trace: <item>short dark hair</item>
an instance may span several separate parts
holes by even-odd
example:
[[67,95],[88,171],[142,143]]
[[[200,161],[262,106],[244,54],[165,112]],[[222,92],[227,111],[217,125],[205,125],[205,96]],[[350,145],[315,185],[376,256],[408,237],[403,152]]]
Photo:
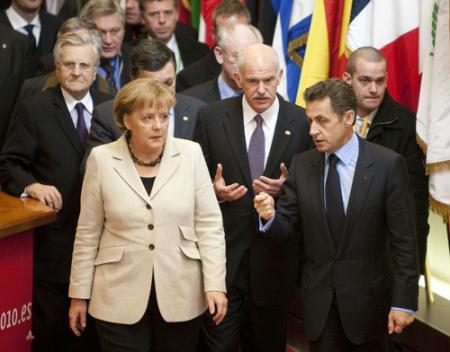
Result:
[[247,18],[247,23],[250,23],[251,19],[250,13],[248,9],[241,1],[237,0],[224,0],[214,9],[212,16],[212,24],[215,29],[215,23],[218,16],[228,17],[235,16],[243,16]]
[[369,62],[373,63],[386,62],[386,58],[381,51],[373,47],[365,46],[367,47],[361,47],[352,52],[347,62],[346,67],[346,72],[352,75],[356,72],[356,67],[357,61],[361,58]]
[[339,79],[335,78],[324,80],[317,83],[306,89],[304,93],[304,98],[305,102],[311,102],[325,99],[326,97],[330,98],[331,107],[335,113],[336,113],[341,117],[343,117],[346,111],[353,110],[356,114],[357,103],[355,94],[351,86]]
[[155,72],[161,70],[170,60],[176,70],[175,55],[167,46],[157,39],[148,38],[140,40],[137,46],[133,48],[130,59],[131,65],[130,73],[133,78],[137,78],[141,70],[147,70],[145,71]]
[[[145,11],[146,4],[150,2],[156,2],[165,1],[163,0],[139,0],[139,7],[141,12]],[[174,5],[175,9],[178,9],[179,5],[178,4],[178,0],[172,0],[172,1]]]

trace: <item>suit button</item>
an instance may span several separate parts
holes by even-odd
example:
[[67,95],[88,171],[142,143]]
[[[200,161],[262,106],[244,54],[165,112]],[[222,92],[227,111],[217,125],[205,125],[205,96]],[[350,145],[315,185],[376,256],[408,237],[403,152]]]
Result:
[[149,224],[148,227],[149,230],[153,230],[154,229],[154,225],[153,224]]
[[151,206],[148,204],[146,204],[146,208],[149,209],[151,209]]
[[151,244],[147,247],[151,250],[154,250],[155,248],[156,247],[152,244]]

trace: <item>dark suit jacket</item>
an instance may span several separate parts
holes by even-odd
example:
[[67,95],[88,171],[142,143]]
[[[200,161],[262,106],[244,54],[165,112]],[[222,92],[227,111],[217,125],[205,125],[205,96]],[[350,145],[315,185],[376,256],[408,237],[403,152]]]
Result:
[[206,103],[210,103],[222,100],[221,99],[217,78],[213,79],[195,86],[183,91],[183,94],[187,95],[192,96]]
[[181,57],[183,61],[183,68],[199,60],[205,56],[210,48],[205,44],[200,42],[196,39],[192,37],[192,33],[184,28],[187,26],[177,22],[177,26],[175,30],[175,37],[180,53]]
[[279,199],[275,218],[266,236],[279,246],[292,241],[291,236],[298,237],[301,241],[303,264],[301,279],[301,289],[305,334],[308,339],[315,340],[319,337],[325,325],[331,304],[335,296],[340,317],[346,335],[354,344],[361,344],[379,338],[387,333],[388,314],[391,307],[399,307],[416,310],[418,295],[418,279],[415,228],[411,194],[408,182],[405,162],[402,157],[386,148],[360,140],[359,155],[354,176],[343,232],[336,249],[329,230],[324,202],[324,154],[315,149],[294,157],[284,189],[284,195]]
[[[37,47],[35,53],[34,58],[33,68],[36,69],[37,61],[39,58],[49,53],[52,53],[54,45],[56,41],[57,35],[59,28],[63,21],[58,17],[42,11],[39,14],[41,25],[41,31],[39,43]],[[0,23],[4,24],[12,28],[8,18],[5,11],[0,11]]]
[[[77,137],[76,130],[66,106],[59,86],[23,100],[13,121],[15,127],[10,129],[3,148],[0,154],[0,182],[5,191],[15,196],[20,196],[27,185],[37,182],[55,186],[61,194],[63,199],[63,207],[58,213],[57,222],[37,228],[35,232],[34,243],[34,279],[56,282],[68,283],[70,270],[73,243],[79,211],[79,201],[81,189],[82,175],[80,167],[84,152],[84,148]],[[102,94],[91,92],[95,104],[111,98]]]
[[[290,242],[279,245],[267,240],[258,231],[258,217],[253,207],[254,194],[250,175],[243,123],[242,96],[241,96],[206,105],[200,110],[193,139],[201,144],[212,179],[214,177],[218,163],[223,164],[223,176],[226,184],[238,183],[247,187],[248,191],[241,199],[231,202],[220,203],[223,217],[226,242],[227,272],[227,287],[233,284],[243,256],[248,251],[249,263],[250,291],[254,305],[263,305],[286,304],[297,281],[299,250],[298,238],[293,237]],[[271,148],[263,175],[274,179],[280,177],[280,164],[284,162],[288,168],[293,155],[306,150],[310,147],[309,126],[303,109],[278,97],[280,103],[280,107]]]
[[[112,142],[118,139],[122,133],[118,128],[113,118],[113,100],[109,100],[97,106],[94,110],[93,117],[91,121],[91,127],[87,142],[86,155],[86,159],[93,147]],[[191,140],[197,116],[198,111],[205,104],[197,99],[180,94],[176,94],[176,98],[177,102],[174,109],[175,115],[175,126],[174,133],[175,137]]]
[[3,144],[13,111],[14,106],[18,93],[23,81],[31,74],[30,67],[32,58],[29,50],[27,37],[15,31],[9,27],[4,25],[0,25],[0,115],[0,149]]
[[419,268],[421,273],[424,273],[424,267],[427,244],[427,238],[429,230],[428,219],[428,211],[429,207],[428,196],[428,178],[425,173],[425,157],[418,145],[416,141],[416,117],[414,113],[406,107],[395,102],[386,91],[384,99],[379,109],[372,122],[366,139],[372,142],[389,148],[400,154],[406,159],[409,178],[412,187],[415,203],[418,247],[419,257]]
[[217,61],[215,57],[213,49],[210,49],[206,55],[201,59],[188,66],[183,68],[177,75],[177,81],[176,86],[178,92],[182,92],[187,89],[205,82],[215,78],[220,74],[221,70],[221,65]]

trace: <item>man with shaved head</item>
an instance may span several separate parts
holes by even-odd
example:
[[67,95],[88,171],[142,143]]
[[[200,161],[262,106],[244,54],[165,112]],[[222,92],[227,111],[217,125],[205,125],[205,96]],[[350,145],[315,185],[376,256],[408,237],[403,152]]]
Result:
[[406,159],[409,178],[415,200],[416,223],[419,257],[419,270],[423,275],[424,269],[429,228],[428,221],[428,179],[425,174],[424,163],[424,155],[417,144],[416,139],[416,116],[411,110],[393,100],[386,90],[387,75],[386,71],[387,61],[380,51],[372,47],[362,47],[353,52],[349,59],[343,78],[345,82],[352,86],[357,99],[357,114],[355,129],[358,134],[369,141],[386,147],[400,154]]
[[303,109],[282,99],[276,92],[282,73],[276,53],[271,47],[258,43],[243,49],[237,57],[238,69],[234,76],[244,94],[207,105],[200,110],[193,138],[201,144],[223,215],[226,241],[227,269],[227,292],[229,307],[227,315],[221,325],[214,325],[209,315],[204,318],[204,341],[207,351],[222,352],[230,351],[239,337],[243,316],[248,323],[245,333],[249,351],[285,351],[286,322],[289,302],[297,277],[299,245],[295,240],[279,246],[272,243],[259,233],[258,217],[253,208],[253,197],[263,191],[277,197],[280,193],[292,156],[309,148],[308,124]]

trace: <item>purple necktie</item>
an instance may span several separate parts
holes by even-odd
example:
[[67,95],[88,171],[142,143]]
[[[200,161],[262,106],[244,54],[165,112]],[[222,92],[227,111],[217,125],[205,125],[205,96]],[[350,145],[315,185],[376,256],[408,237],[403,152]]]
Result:
[[265,140],[263,128],[262,129],[263,118],[259,114],[254,117],[254,119],[257,125],[252,135],[249,143],[248,154],[249,163],[251,176],[252,180],[258,179],[263,174],[264,168],[265,146]]
[[77,110],[78,117],[76,125],[76,129],[78,137],[80,141],[83,146],[85,145],[88,133],[84,118],[84,114],[83,112],[85,108],[83,104],[78,102],[75,106],[76,112]]

